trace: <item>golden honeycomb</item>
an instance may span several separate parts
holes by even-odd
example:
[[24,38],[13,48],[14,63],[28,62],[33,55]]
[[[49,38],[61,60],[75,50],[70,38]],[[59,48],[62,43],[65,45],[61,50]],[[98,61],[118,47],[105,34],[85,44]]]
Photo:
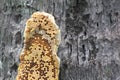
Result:
[[44,12],[36,12],[32,14],[31,18],[27,20],[25,29],[24,34],[24,47],[20,55],[20,63],[18,69],[18,73],[16,79],[17,80],[59,80],[58,75],[59,77],[59,71],[60,61],[56,53],[57,53],[57,49],[60,43],[60,30],[58,26],[56,24],[54,18],[51,14]]

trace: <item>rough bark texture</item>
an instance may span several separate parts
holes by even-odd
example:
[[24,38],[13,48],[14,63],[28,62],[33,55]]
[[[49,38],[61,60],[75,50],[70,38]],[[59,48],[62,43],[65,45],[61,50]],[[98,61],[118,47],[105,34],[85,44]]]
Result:
[[62,40],[61,44],[59,47],[58,54],[61,60],[60,76],[60,80],[120,80],[120,0],[1,0],[0,3],[0,80],[15,80],[16,75],[19,62],[19,55],[22,49],[23,45],[23,33],[25,26],[26,21],[34,11],[45,11],[50,13],[54,15],[57,23],[59,26],[61,30],[61,34]]

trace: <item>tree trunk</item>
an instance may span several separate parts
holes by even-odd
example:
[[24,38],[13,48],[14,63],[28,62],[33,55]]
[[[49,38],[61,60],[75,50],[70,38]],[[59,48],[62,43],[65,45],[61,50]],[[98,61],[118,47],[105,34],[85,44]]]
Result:
[[0,80],[15,80],[15,78],[17,74],[17,70],[19,62],[19,56],[23,47],[23,33],[25,26],[26,21],[34,11],[44,11],[50,13],[55,16],[56,22],[59,26],[61,30],[61,34],[62,40],[60,46],[59,45],[58,56],[59,56],[61,61],[60,72],[60,77],[59,75],[60,80],[120,80],[120,22],[120,1],[118,0],[1,0],[0,3]]

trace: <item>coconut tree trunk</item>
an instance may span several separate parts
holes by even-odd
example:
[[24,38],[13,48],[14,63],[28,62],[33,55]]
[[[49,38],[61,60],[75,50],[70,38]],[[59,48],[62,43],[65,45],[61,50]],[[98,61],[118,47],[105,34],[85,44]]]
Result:
[[58,50],[58,55],[60,58],[61,62],[59,80],[120,80],[120,19],[120,0],[1,0],[0,3],[0,80],[15,80],[15,78],[17,74],[17,70],[19,62],[19,56],[23,47],[23,32],[25,28],[25,25],[26,21],[30,16],[33,12],[40,11],[44,11],[50,13],[55,17],[57,25],[60,27],[62,40]]

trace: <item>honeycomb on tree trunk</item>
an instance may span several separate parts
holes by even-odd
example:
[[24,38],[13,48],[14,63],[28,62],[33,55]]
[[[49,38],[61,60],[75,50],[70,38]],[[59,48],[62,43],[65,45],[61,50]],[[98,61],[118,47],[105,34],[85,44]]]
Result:
[[24,33],[24,46],[20,56],[20,63],[18,69],[18,73],[16,79],[17,80],[59,80],[58,77],[59,73],[59,69],[60,61],[56,53],[57,53],[57,49],[60,43],[60,30],[58,26],[56,24],[53,16],[50,14],[43,12],[34,12],[31,17],[26,23],[26,25]]

